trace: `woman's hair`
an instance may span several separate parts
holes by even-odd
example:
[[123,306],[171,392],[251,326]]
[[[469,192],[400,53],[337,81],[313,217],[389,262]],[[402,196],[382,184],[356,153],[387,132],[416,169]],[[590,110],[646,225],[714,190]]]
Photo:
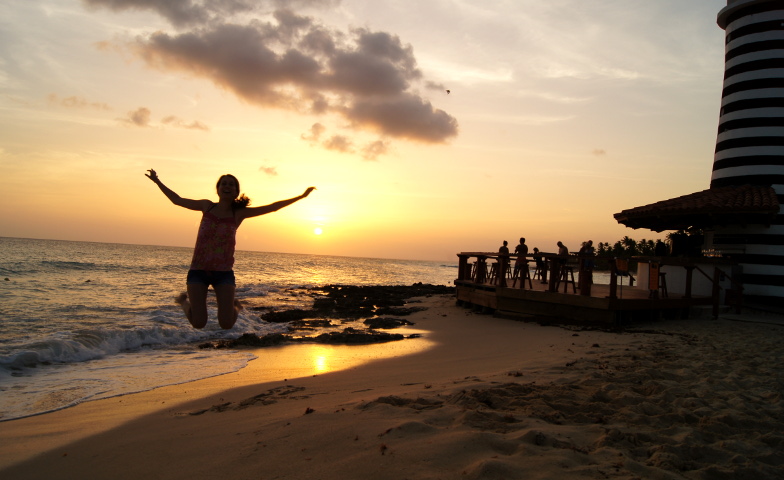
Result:
[[[237,198],[235,198],[231,208],[234,210],[247,207],[251,202],[249,198],[244,194],[240,194]],[[221,181],[225,178],[229,178],[234,180],[236,184],[238,193],[240,190],[240,184],[238,179],[234,176],[230,174],[226,174],[221,176],[218,180],[216,184],[216,191],[220,186]]]

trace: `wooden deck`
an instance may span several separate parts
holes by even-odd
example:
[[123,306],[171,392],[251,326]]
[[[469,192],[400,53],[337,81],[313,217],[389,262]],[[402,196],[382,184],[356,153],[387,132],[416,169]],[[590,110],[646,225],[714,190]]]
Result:
[[579,290],[573,294],[570,284],[567,293],[563,293],[563,286],[557,293],[548,291],[548,285],[533,281],[533,289],[516,287],[504,287],[456,280],[457,299],[459,304],[469,307],[493,312],[497,315],[524,319],[556,321],[560,320],[583,324],[602,325],[619,325],[629,321],[668,317],[685,318],[692,306],[712,306],[713,298],[701,296],[688,298],[678,294],[671,294],[666,298],[651,298],[648,290],[635,287],[618,286],[618,298],[609,298],[610,285],[592,285],[591,295],[580,295]]
[[[666,293],[629,285],[629,277],[612,275],[611,279],[617,284],[613,287],[607,284],[592,284],[584,287],[582,292],[579,284],[562,283],[556,291],[555,282],[543,283],[533,277],[530,286],[527,280],[522,287],[519,281],[514,283],[506,274],[502,279],[472,274],[468,258],[479,255],[475,253],[459,254],[461,258],[461,275],[455,282],[458,304],[481,311],[491,312],[496,315],[545,322],[564,322],[587,325],[617,326],[634,321],[668,318],[687,318],[694,307],[713,307],[714,316],[718,314],[718,288],[714,289],[713,295],[697,295],[692,293],[690,287],[681,293],[670,290]],[[506,273],[507,264],[497,268]]]

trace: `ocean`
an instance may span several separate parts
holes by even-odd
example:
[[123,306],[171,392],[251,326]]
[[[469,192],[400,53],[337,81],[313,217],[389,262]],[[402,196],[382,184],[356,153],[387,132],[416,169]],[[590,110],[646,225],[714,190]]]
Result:
[[351,285],[410,285],[417,282],[451,286],[457,275],[457,258],[454,263],[238,251],[236,255],[237,298],[246,306],[232,331],[218,328],[212,294],[209,303],[210,321],[204,330],[194,330],[173,298],[185,289],[185,279],[193,250],[189,248],[9,238],[0,238],[0,421],[45,413],[87,401],[133,393],[238,371],[256,357],[248,351],[200,349],[198,345],[210,340],[234,338],[248,332],[260,335],[288,332],[289,325],[268,323],[260,319],[261,309],[310,308],[313,298],[305,291],[313,287],[332,284]]

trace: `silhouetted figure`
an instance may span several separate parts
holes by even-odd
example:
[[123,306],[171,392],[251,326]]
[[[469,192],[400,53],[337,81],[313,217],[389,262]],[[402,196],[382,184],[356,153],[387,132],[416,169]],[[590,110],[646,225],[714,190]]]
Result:
[[258,207],[248,207],[250,200],[244,195],[240,195],[240,184],[234,175],[224,175],[219,178],[216,188],[219,199],[217,203],[205,199],[197,200],[181,197],[162,183],[154,170],[150,169],[145,175],[154,182],[173,204],[188,209],[202,212],[202,217],[193,254],[191,266],[187,277],[187,290],[175,299],[180,304],[193,327],[199,329],[204,327],[208,320],[206,303],[209,286],[213,287],[217,299],[219,325],[226,330],[232,328],[242,307],[235,299],[235,276],[233,271],[236,230],[245,219],[274,212],[292,204],[308,196],[316,187],[310,187],[300,196]]

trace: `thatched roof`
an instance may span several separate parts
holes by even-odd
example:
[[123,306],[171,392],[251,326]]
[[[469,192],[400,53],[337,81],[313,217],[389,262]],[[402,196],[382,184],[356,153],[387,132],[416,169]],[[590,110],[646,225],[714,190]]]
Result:
[[660,232],[666,230],[684,230],[690,228],[703,228],[720,225],[738,224],[743,225],[756,224],[769,225],[779,212],[779,203],[776,193],[771,186],[743,185],[713,188],[699,192],[622,211],[613,215],[618,222],[632,228],[645,228]]

